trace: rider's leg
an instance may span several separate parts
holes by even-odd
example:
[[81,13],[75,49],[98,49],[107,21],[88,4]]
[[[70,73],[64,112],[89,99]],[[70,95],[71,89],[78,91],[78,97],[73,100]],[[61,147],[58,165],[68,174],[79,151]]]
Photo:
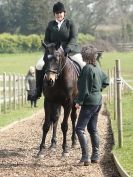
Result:
[[37,94],[37,98],[40,98],[42,93],[43,78],[44,72],[43,74],[43,70],[44,62],[43,57],[41,57],[37,63],[36,66],[36,82]]
[[81,68],[82,69],[86,64],[86,62],[84,62],[81,54],[79,53],[76,54],[69,57],[71,58],[71,59],[78,63]]

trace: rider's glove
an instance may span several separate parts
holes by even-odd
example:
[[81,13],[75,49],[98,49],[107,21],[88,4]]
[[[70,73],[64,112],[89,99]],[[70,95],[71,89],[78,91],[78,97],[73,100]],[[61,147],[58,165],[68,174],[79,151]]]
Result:
[[64,51],[64,56],[68,56],[68,55],[71,51],[71,49],[70,48],[66,48]]

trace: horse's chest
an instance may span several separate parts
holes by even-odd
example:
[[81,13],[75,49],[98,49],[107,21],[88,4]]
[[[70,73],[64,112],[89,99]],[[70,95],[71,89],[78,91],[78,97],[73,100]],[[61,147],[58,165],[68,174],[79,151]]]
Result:
[[69,96],[65,90],[59,88],[55,89],[56,88],[50,88],[49,91],[48,89],[46,93],[45,91],[45,97],[46,97],[53,102],[64,102],[64,100],[66,100]]

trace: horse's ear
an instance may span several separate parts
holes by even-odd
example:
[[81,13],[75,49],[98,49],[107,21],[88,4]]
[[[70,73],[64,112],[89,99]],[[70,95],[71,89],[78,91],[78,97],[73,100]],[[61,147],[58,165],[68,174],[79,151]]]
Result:
[[42,46],[46,49],[47,46],[46,43],[45,44],[43,40],[41,40],[41,42]]
[[102,51],[97,51],[98,57],[97,55],[97,60],[101,59],[99,58],[102,57],[102,53],[105,51],[100,50]]
[[55,47],[57,51],[59,49],[61,45],[61,41],[59,41],[55,43]]

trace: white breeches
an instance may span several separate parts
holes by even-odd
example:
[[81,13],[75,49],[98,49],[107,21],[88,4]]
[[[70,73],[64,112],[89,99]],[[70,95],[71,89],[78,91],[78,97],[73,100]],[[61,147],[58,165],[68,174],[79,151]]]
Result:
[[81,54],[80,53],[76,54],[72,56],[69,57],[80,65],[81,69],[86,65],[86,62],[84,62]]
[[42,70],[44,65],[44,63],[43,56],[37,61],[36,66],[37,71],[38,70]]

